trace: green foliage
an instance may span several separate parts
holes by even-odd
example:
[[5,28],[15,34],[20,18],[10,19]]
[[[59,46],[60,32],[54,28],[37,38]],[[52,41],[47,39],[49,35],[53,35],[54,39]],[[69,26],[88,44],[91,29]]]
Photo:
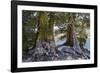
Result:
[[34,14],[30,11],[23,11],[23,24],[22,31],[23,29],[22,34],[23,32],[22,36],[23,40],[22,38],[23,50],[25,52],[27,52],[29,48],[33,46],[35,43],[34,44],[35,39],[36,35],[35,37],[36,33],[32,31],[36,28],[37,22],[35,18],[31,18],[33,17],[30,15]]

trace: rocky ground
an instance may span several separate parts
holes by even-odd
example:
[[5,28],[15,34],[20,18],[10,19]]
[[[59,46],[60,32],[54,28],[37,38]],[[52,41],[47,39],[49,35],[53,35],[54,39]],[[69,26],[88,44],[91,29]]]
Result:
[[28,51],[30,52],[23,54],[22,61],[25,62],[33,62],[44,61],[48,61],[63,60],[71,60],[86,59],[90,59],[90,51],[87,49],[83,49],[80,51],[75,50],[78,48],[67,46],[62,45],[64,46],[60,46],[55,49],[54,47],[50,46],[50,44],[46,43],[48,45],[44,45],[44,48],[43,45],[38,45],[38,47],[34,48]]

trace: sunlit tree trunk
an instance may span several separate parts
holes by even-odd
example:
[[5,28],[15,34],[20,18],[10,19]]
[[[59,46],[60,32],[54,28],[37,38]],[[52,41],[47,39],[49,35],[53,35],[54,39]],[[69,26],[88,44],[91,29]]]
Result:
[[49,13],[49,17],[50,17],[49,21],[49,25],[48,29],[50,34],[49,36],[49,40],[52,41],[53,41],[53,45],[55,46],[55,42],[54,35],[54,20],[55,22],[54,17],[54,13]]
[[35,40],[40,41],[41,41],[41,42],[45,40],[47,40],[47,32],[48,20],[47,12],[39,12],[38,15],[38,20],[37,33],[37,39]]

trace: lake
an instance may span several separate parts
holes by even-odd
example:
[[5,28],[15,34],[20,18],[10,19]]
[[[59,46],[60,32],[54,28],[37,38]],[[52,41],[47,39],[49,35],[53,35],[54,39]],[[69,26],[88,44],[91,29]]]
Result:
[[[66,38],[62,38],[64,39],[55,39],[55,43],[57,46],[60,45],[64,44],[66,42]],[[84,48],[90,49],[90,38],[88,38],[87,37],[86,42],[84,46]]]

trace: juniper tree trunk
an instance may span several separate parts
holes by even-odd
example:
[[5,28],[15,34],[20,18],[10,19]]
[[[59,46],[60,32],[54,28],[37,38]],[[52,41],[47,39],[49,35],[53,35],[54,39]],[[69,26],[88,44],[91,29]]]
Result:
[[70,15],[69,18],[68,22],[70,23],[67,25],[67,34],[66,32],[67,38],[67,45],[69,46],[73,46],[73,30],[74,22],[73,24],[74,20],[73,15],[72,13],[68,14]]
[[38,40],[41,41],[47,40],[48,35],[47,31],[48,27],[47,29],[48,25],[48,19],[47,12],[39,12],[38,21],[39,25],[38,26]]

